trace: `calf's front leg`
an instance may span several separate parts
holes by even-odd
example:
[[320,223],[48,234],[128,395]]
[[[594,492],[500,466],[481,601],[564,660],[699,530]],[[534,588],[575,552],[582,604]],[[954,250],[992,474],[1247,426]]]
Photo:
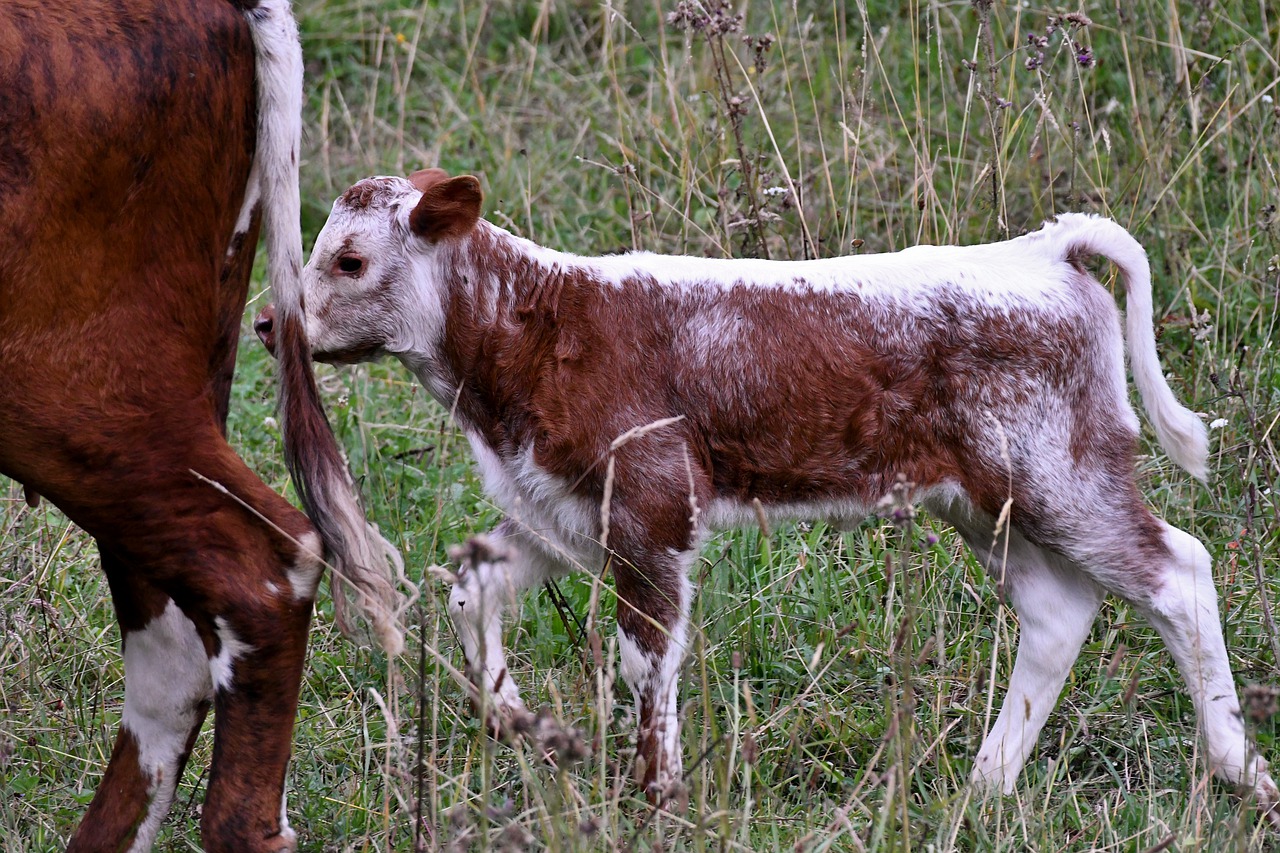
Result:
[[688,572],[697,550],[622,550],[615,552],[613,571],[616,579],[621,674],[635,696],[639,721],[635,778],[652,803],[659,806],[678,797],[683,773],[680,728],[677,699],[679,674],[687,648],[688,624],[692,592]]
[[506,733],[510,722],[526,712],[519,690],[509,673],[502,638],[502,616],[507,604],[513,602],[520,593],[563,572],[563,568],[528,536],[521,534],[516,522],[507,519],[486,537],[474,537],[455,554],[461,568],[450,594],[448,608],[464,652],[469,676],[478,692],[478,709],[493,732]]

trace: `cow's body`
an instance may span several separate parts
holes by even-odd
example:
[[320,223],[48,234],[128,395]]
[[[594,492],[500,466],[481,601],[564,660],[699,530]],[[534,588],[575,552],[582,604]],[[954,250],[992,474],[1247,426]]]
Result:
[[[691,565],[710,529],[754,522],[758,513],[851,521],[862,517],[903,477],[914,484],[911,496],[953,524],[1003,585],[1019,617],[1020,637],[1007,699],[974,762],[974,777],[1012,789],[1108,591],[1135,604],[1159,630],[1185,675],[1214,769],[1229,782],[1251,788],[1273,821],[1280,793],[1245,735],[1217,612],[1209,555],[1199,540],[1153,517],[1132,476],[1138,421],[1129,403],[1125,369],[1126,336],[1133,376],[1161,444],[1187,471],[1205,477],[1205,428],[1173,396],[1157,361],[1148,264],[1142,247],[1114,221],[1072,214],[1013,241],[972,247],[919,247],[892,254],[786,263],[633,254],[592,259],[543,248],[482,221],[476,179],[427,170],[411,177],[363,180],[339,198],[304,271],[313,354],[323,360],[358,361],[394,353],[449,410],[467,433],[487,489],[509,516],[465,564],[449,600],[474,680],[498,718],[524,711],[502,651],[501,612],[511,594],[571,568],[608,566],[617,581],[620,671],[638,699],[637,775],[656,801],[682,778],[676,681],[687,646]],[[1129,308],[1125,334],[1111,295],[1088,273],[1082,259],[1095,253],[1113,259],[1123,272]],[[257,325],[270,346],[270,316]]]
[[[181,769],[209,707],[215,710],[214,756],[203,814],[203,832],[208,849],[279,850],[294,843],[282,810],[283,785],[313,597],[321,570],[321,543],[307,518],[252,475],[223,436],[240,323],[262,214],[257,193],[293,182],[294,210],[279,208],[278,243],[296,242],[296,130],[301,71],[296,32],[286,3],[209,0],[64,1],[10,0],[0,6],[0,464],[0,472],[50,500],[97,540],[122,631],[126,674],[125,709],[110,766],[72,844],[72,849],[146,849],[168,810]],[[274,47],[299,90],[275,103],[283,140],[273,150],[257,140],[255,36]],[[284,164],[268,179],[257,178],[256,159]],[[319,408],[292,421],[321,429]]]

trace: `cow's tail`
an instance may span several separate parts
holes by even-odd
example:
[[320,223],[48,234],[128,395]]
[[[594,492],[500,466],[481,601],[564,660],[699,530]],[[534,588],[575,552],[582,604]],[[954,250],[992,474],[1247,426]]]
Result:
[[1105,256],[1120,268],[1127,295],[1126,318],[1126,335],[1132,375],[1159,441],[1174,462],[1202,481],[1206,481],[1208,449],[1207,431],[1199,418],[1176,399],[1166,380],[1157,354],[1153,318],[1152,290],[1149,263],[1144,249],[1121,225],[1107,218],[1082,214],[1063,214],[1045,229],[1064,257],[1072,253],[1083,252]]
[[302,259],[298,165],[300,151],[303,65],[298,29],[287,0],[261,0],[257,4],[243,3],[255,44],[258,106],[258,126],[254,171],[258,179],[270,282],[276,307],[276,353],[278,357],[278,404],[286,461],[302,505],[324,540],[332,575],[336,619],[343,634],[354,635],[356,625],[349,611],[348,596],[367,619],[379,644],[392,655],[404,648],[399,616],[404,601],[397,588],[404,575],[399,554],[365,518],[355,485],[324,413],[311,366],[310,348],[306,333],[301,279]]

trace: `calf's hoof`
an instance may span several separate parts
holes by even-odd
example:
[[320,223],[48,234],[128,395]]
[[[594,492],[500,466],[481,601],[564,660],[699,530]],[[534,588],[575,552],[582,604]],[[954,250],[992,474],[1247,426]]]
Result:
[[1256,803],[1259,814],[1270,826],[1275,831],[1280,832],[1280,790],[1273,779],[1268,775],[1256,782],[1255,789]]
[[652,768],[644,755],[639,755],[636,759],[634,774],[635,783],[644,791],[647,800],[654,808],[673,813],[687,812],[689,805],[689,791],[682,778],[660,768]]
[[1017,773],[1011,773],[1007,767],[999,763],[993,758],[983,755],[981,751],[975,759],[970,776],[970,784],[985,796],[989,796],[997,793],[1012,794],[1016,786]]
[[473,707],[477,715],[482,717],[485,729],[489,736],[502,743],[510,745],[533,730],[536,717],[522,705],[514,706],[507,705],[497,706],[490,701],[483,709],[473,699]]

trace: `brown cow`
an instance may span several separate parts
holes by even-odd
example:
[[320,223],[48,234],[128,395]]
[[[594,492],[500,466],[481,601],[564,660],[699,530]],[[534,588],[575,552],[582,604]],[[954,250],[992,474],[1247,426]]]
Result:
[[[215,741],[201,830],[208,850],[292,850],[293,834],[284,818],[283,785],[323,537],[330,563],[350,581],[382,644],[394,652],[400,644],[383,541],[368,528],[315,392],[302,317],[297,174],[301,100],[301,49],[287,0],[8,0],[0,6],[0,385],[0,472],[51,500],[98,541],[121,628],[126,676],[124,711],[109,768],[70,847],[75,850],[148,849],[171,803],[177,780],[208,709],[215,708]],[[289,466],[316,527],[249,471],[223,437],[239,328],[260,222],[269,248],[272,286],[289,319],[281,325],[281,411]]]

